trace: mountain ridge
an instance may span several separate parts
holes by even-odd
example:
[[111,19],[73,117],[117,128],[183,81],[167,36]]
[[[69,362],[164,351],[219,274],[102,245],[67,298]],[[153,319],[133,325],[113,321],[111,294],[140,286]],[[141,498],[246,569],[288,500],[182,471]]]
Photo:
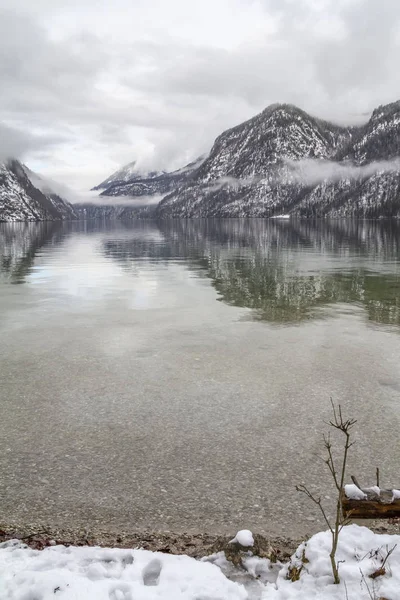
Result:
[[[201,156],[179,169],[169,172],[152,172],[146,177],[140,176],[136,171],[124,181],[116,179],[107,186],[100,194],[100,196],[130,196],[134,197],[149,196],[168,193],[186,182],[194,171],[200,166],[205,157]],[[127,172],[128,164],[116,173]],[[117,174],[113,174],[110,179]],[[128,163],[131,165],[136,163]],[[98,187],[91,189],[98,189]]]
[[151,171],[147,173],[144,173],[136,169],[137,161],[133,161],[120,168],[99,184],[91,189],[93,191],[106,190],[115,185],[121,185],[133,182],[137,180],[145,180],[154,178],[163,175],[166,171]]
[[50,190],[45,193],[33,184],[29,176],[30,170],[15,159],[10,159],[0,165],[0,222],[19,221],[35,221],[77,219],[77,213],[69,202]]
[[[286,104],[273,104],[251,119],[222,133],[216,139],[208,157],[185,185],[163,198],[157,209],[158,217],[251,216],[278,216],[282,214],[305,217],[361,217],[400,216],[400,101],[376,108],[367,123],[359,127],[345,127],[314,118],[295,106]],[[319,182],[310,182],[304,174],[304,161],[308,170],[314,169],[314,179],[321,167],[332,165],[334,176],[321,175]],[[385,165],[380,163],[398,159],[399,164]],[[364,168],[371,167],[368,173]]]

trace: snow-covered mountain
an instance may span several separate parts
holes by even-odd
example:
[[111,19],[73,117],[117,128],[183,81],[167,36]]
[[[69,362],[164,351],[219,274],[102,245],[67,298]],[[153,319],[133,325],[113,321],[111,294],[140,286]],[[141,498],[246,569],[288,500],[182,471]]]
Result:
[[183,185],[173,191],[160,202],[157,213],[161,217],[235,216],[278,216],[284,214],[303,216],[359,216],[363,217],[400,216],[400,101],[376,109],[367,123],[361,127],[341,127],[312,117],[295,106],[282,104],[272,105],[250,120],[225,132],[217,138],[208,157]]
[[345,217],[352,216],[373,218],[391,216],[400,217],[400,101],[375,109],[368,123],[355,131],[350,142],[339,148],[334,158],[341,167],[344,175],[333,180],[326,179],[307,191],[292,212],[301,216],[312,216],[327,215],[337,217]]
[[[74,204],[74,208],[80,218],[89,219],[118,219],[149,218],[154,217],[159,199],[185,184],[206,158],[202,156],[182,168],[171,172],[151,172],[144,176],[135,170],[135,162],[131,163],[110,177],[93,190],[98,190],[105,187],[99,196],[99,202],[95,202]],[[127,196],[125,204],[123,198]],[[110,196],[109,202],[105,199]]]
[[146,173],[144,173],[137,169],[135,160],[115,172],[98,185],[91,189],[96,190],[106,190],[115,185],[119,185],[123,186],[124,184],[131,183],[137,180],[143,180],[152,179],[161,176],[166,172],[162,171],[153,171]]
[[[313,117],[293,105],[275,103],[253,118],[221,134],[216,140],[209,154],[198,159],[176,171],[140,173],[134,161],[113,174],[94,189],[101,191],[102,202],[71,205],[62,198],[69,197],[54,188],[54,184],[35,175],[14,159],[0,166],[0,220],[32,220],[80,218],[189,217],[212,216],[224,217],[255,216],[270,217],[286,215],[305,217],[400,217],[400,101],[375,109],[368,122],[358,127],[343,127]],[[117,197],[127,197],[127,203],[116,201]],[[157,196],[163,197],[157,207]]]
[[103,189],[100,196],[125,196],[136,197],[158,195],[165,195],[185,184],[190,178],[192,174],[202,163],[206,158],[202,156],[180,169],[170,172],[152,172],[145,175],[139,173],[134,170],[135,162],[131,163],[110,177],[94,189]]
[[[28,221],[61,220],[78,218],[72,205],[61,197],[52,189],[51,184],[46,185],[46,180],[33,173],[14,158],[0,165],[0,221]],[[42,190],[37,186],[40,179]],[[35,181],[35,185],[31,180],[30,174]]]

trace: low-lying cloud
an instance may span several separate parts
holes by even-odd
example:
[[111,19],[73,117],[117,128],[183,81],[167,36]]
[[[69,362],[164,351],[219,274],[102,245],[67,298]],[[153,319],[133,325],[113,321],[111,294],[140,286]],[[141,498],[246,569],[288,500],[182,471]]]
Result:
[[400,158],[387,161],[375,161],[368,164],[359,166],[349,163],[339,163],[327,160],[307,159],[296,161],[287,160],[285,161],[290,170],[289,173],[290,179],[294,179],[297,183],[301,183],[305,185],[315,185],[325,182],[330,182],[334,183],[343,180],[356,180],[370,177],[379,173],[396,172],[400,172]]
[[124,196],[118,196],[102,197],[92,193],[82,194],[70,200],[73,204],[81,204],[98,206],[103,207],[113,207],[117,206],[142,208],[148,206],[157,205],[164,196],[162,195],[152,195],[136,197]]
[[350,163],[340,163],[328,160],[314,159],[304,159],[296,161],[288,159],[284,160],[284,169],[277,172],[272,165],[270,173],[249,176],[242,178],[238,178],[231,176],[225,176],[207,184],[207,190],[212,192],[227,187],[235,189],[265,183],[272,185],[283,184],[299,184],[307,186],[314,186],[323,183],[335,183],[341,181],[352,181],[367,178],[377,174],[393,172],[400,172],[400,158],[386,161],[375,161],[361,166]]

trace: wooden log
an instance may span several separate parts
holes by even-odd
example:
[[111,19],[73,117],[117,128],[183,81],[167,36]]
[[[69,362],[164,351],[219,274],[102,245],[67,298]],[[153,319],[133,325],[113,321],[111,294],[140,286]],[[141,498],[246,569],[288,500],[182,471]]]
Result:
[[341,493],[342,510],[344,518],[361,519],[379,519],[400,518],[400,498],[394,498],[393,490],[379,490],[379,494],[372,488],[360,488],[365,495],[364,499],[352,499],[347,497],[343,489]]

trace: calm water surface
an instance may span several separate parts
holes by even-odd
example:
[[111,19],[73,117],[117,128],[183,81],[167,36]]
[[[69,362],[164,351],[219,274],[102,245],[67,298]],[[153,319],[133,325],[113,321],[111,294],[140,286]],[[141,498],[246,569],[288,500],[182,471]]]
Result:
[[1,520],[130,529],[231,531],[241,526],[273,534],[301,535],[323,527],[318,514],[293,489],[300,482],[321,487],[328,503],[333,491],[319,456],[331,398],[342,403],[348,415],[358,419],[349,474],[354,472],[364,484],[373,484],[375,467],[380,466],[383,485],[399,485],[398,473],[400,410],[400,224],[391,222],[295,222],[244,220],[180,220],[168,222],[0,224],[0,478]]

